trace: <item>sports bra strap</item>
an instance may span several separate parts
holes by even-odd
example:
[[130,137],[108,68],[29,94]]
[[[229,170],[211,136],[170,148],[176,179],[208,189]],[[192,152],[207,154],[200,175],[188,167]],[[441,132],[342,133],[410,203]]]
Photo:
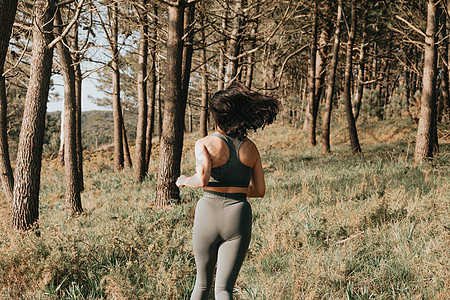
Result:
[[245,141],[243,140],[241,141],[235,138],[230,137],[217,132],[215,132],[209,135],[214,136],[221,138],[220,139],[222,140],[228,145],[229,149],[234,149],[234,152],[237,158],[239,159],[239,149],[242,144]]

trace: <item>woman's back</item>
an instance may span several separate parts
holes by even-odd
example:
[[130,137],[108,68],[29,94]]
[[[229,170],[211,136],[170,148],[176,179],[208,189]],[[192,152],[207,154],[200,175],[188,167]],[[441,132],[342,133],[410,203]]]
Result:
[[259,157],[257,149],[254,143],[247,138],[241,141],[219,133],[215,133],[198,141],[206,147],[211,160],[211,176],[208,185],[203,188],[206,190],[230,193],[247,193],[249,182],[252,177],[254,168]]

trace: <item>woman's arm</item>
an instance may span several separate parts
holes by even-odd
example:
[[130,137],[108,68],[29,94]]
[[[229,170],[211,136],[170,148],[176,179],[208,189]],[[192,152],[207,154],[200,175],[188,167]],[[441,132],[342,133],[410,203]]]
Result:
[[260,155],[255,145],[255,149],[257,156],[255,164],[253,168],[252,178],[251,179],[250,184],[248,188],[247,197],[263,197],[265,194],[265,185],[264,174],[261,160]]
[[196,142],[195,146],[196,168],[196,172],[193,176],[189,177],[182,175],[178,178],[176,183],[179,188],[186,186],[193,187],[203,187],[207,185],[209,181],[210,177],[211,169],[211,161],[209,153],[206,147],[203,142],[203,139],[201,139]]

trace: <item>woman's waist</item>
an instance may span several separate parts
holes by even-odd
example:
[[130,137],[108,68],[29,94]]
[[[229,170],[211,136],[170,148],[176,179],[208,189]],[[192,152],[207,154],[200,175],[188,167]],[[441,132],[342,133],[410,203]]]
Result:
[[247,194],[248,190],[247,188],[233,187],[204,187],[204,191],[205,195],[209,194],[237,200],[246,200],[247,198]]

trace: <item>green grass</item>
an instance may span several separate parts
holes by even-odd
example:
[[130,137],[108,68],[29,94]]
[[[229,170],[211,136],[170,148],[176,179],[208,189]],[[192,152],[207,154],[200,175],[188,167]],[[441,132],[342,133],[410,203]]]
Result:
[[[450,170],[449,165],[450,141],[442,138],[439,156],[422,167],[414,167],[413,160],[415,127],[405,119],[360,125],[359,130],[363,154],[350,156],[346,128],[340,127],[333,130],[332,155],[321,155],[320,147],[310,148],[305,146],[306,136],[298,129],[274,125],[252,136],[262,155],[267,187],[266,197],[251,200],[253,215],[253,234],[249,250],[235,287],[236,299],[444,299],[450,297],[449,282],[449,236]],[[42,174],[39,237],[32,233],[19,234],[10,230],[8,204],[1,199],[0,246],[0,298],[9,299],[188,299],[194,284],[195,270],[191,241],[195,205],[201,194],[201,190],[186,188],[182,190],[183,203],[162,209],[154,208],[156,160],[151,163],[151,174],[142,185],[132,180],[132,170],[113,173],[111,152],[86,153],[85,176],[86,189],[81,196],[85,213],[74,220],[66,215],[64,201],[64,173],[55,160],[46,162]],[[193,144],[198,134],[187,135],[182,166],[183,172],[194,172]]]

